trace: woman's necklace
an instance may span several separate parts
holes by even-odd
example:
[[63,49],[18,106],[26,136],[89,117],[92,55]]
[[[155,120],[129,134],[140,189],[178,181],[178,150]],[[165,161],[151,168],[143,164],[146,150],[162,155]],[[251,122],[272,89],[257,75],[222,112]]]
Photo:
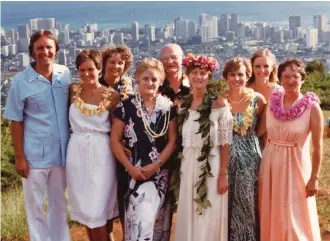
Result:
[[244,93],[243,96],[239,101],[235,101],[231,100],[228,96],[228,99],[231,103],[236,104],[240,103],[242,100],[246,98],[246,96]]
[[150,124],[149,124],[145,113],[143,110],[142,105],[142,101],[141,97],[139,93],[136,93],[136,99],[138,111],[141,113],[141,117],[144,125],[144,127],[148,134],[153,138],[157,138],[162,136],[166,134],[168,129],[170,116],[169,111],[166,111],[165,113],[164,124],[162,130],[158,134],[151,129]]
[[109,87],[105,89],[103,94],[102,95],[103,99],[99,104],[97,109],[91,109],[86,107],[84,102],[81,98],[80,96],[82,89],[82,81],[81,81],[73,86],[73,90],[75,94],[73,98],[74,98],[74,103],[75,107],[81,111],[84,115],[89,116],[97,114],[100,115],[105,112],[110,105],[111,103],[111,97],[114,90],[110,87]]

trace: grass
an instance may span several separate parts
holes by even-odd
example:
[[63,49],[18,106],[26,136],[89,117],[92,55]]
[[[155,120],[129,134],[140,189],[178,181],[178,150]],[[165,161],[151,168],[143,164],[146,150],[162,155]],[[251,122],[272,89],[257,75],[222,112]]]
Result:
[[16,187],[7,192],[2,194],[1,201],[1,235],[5,240],[9,240],[9,236],[11,240],[20,240],[19,238],[27,235],[28,229],[26,222],[26,216],[24,204],[23,192],[21,187]]
[[[28,231],[26,221],[26,217],[24,203],[23,194],[21,186],[14,188],[7,192],[2,194],[1,203],[1,240],[6,241],[18,241],[27,240]],[[323,159],[319,181],[319,193],[317,196],[317,204],[320,223],[321,231],[326,232],[324,231],[330,232],[330,138],[324,138],[324,146]],[[70,228],[71,227],[77,226],[77,223],[69,221]],[[325,118],[330,116],[330,111],[324,111]]]

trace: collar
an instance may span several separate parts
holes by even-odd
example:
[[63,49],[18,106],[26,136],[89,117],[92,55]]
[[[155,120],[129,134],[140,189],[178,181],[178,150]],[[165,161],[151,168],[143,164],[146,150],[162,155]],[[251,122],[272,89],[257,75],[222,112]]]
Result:
[[[34,61],[32,62],[31,62],[29,66],[28,66],[26,70],[28,75],[28,81],[31,82],[37,79],[39,79],[43,77],[40,73],[36,72],[33,67],[34,66],[36,62]],[[57,76],[63,73],[63,68],[60,67],[60,65],[54,64],[53,63],[53,67],[52,80],[55,80]]]

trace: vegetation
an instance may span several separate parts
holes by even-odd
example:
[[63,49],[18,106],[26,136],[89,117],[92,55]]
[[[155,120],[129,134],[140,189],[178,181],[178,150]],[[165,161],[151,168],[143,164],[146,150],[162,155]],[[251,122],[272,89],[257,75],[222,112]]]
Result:
[[310,91],[315,92],[320,99],[321,101],[321,108],[324,110],[330,110],[330,74],[328,74],[325,67],[323,63],[317,60],[312,61],[312,62],[307,64],[306,67],[307,78],[305,82],[302,87],[302,92],[304,93],[308,91]]

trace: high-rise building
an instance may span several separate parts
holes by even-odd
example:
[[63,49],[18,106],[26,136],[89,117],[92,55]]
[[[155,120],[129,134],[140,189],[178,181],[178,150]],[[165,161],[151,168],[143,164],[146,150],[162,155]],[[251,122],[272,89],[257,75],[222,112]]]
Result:
[[237,31],[236,31],[238,39],[239,38],[245,38],[246,34],[245,36],[246,29],[245,31],[245,24],[243,23],[239,23],[237,26]]
[[27,25],[18,25],[18,30],[19,38],[28,38],[29,36],[29,29]]
[[300,16],[296,16],[292,15],[294,16],[289,16],[289,30],[292,30],[293,38],[296,38],[297,36],[297,28],[300,27],[301,27],[301,18]]
[[255,32],[255,39],[261,40],[265,39],[265,30],[264,23],[256,23],[258,24],[254,24],[256,25]]
[[15,44],[11,44],[9,47],[9,55],[13,55],[12,56],[17,54],[17,45]]
[[34,30],[38,30],[38,19],[30,19],[29,22],[29,26],[31,31]]
[[66,49],[63,49],[59,50],[58,54],[59,60],[59,64],[64,65],[66,66],[67,64],[67,51]]
[[229,29],[229,15],[227,14],[221,14],[220,21],[220,28],[219,32],[221,36],[225,36],[226,31],[230,30]]
[[168,38],[169,37],[173,37],[175,34],[174,24],[169,24],[165,25],[165,28],[164,28],[167,33]]
[[3,45],[5,46],[1,46],[1,55],[7,57],[9,56],[9,46],[11,45]]
[[179,36],[179,27],[176,25],[180,24],[178,23],[183,20],[183,17],[181,16],[177,17],[175,17],[174,20],[174,30],[175,36]]
[[155,26],[148,26],[147,29],[147,35],[150,41],[153,42],[155,41]]
[[187,27],[187,37],[189,40],[192,36],[196,35],[197,28],[196,23],[196,22],[192,20],[188,20]]
[[199,33],[201,37],[201,41],[202,43],[206,43],[210,42],[210,37],[209,35],[210,31],[210,27],[207,25],[202,25],[201,27],[200,25],[199,32]]
[[17,31],[13,29],[10,29],[8,32],[8,36],[10,39],[11,44],[16,44],[17,42]]
[[275,31],[272,35],[272,40],[276,43],[280,43],[284,42],[284,34],[283,30],[277,30],[279,31]]
[[114,44],[119,45],[123,45],[124,43],[124,34],[121,32],[117,32],[119,33],[115,33],[113,36],[113,40],[112,38]]
[[67,45],[70,43],[70,31],[69,24],[65,24],[64,27],[64,44]]
[[18,55],[19,67],[23,69],[24,68],[28,67],[29,65],[29,55],[26,53],[19,53]]
[[235,14],[231,14],[230,24],[229,28],[230,30],[235,32],[236,34],[237,28],[237,27],[239,20],[238,14],[234,13]]
[[188,21],[186,20],[178,20],[176,23],[176,30],[177,36],[176,34],[177,39],[184,41],[186,41],[188,37]]
[[29,48],[30,38],[19,38],[18,43],[18,52],[27,52],[29,51],[28,46]]
[[306,31],[306,47],[309,48],[316,48],[316,47],[318,43],[318,30],[315,28],[311,28]]
[[133,22],[132,25],[131,33],[133,41],[136,43],[139,41],[139,26],[138,22]]
[[38,18],[37,20],[37,24],[38,30],[48,30],[55,29],[55,18]]
[[209,15],[204,13],[202,13],[201,15],[200,13],[199,20],[199,24],[200,26],[205,25],[206,25],[209,18]]
[[324,32],[326,32],[328,28],[327,23],[327,16],[325,15],[315,15],[314,18],[314,29],[315,27],[318,31],[318,37],[319,41],[323,41],[323,40],[322,36]]

